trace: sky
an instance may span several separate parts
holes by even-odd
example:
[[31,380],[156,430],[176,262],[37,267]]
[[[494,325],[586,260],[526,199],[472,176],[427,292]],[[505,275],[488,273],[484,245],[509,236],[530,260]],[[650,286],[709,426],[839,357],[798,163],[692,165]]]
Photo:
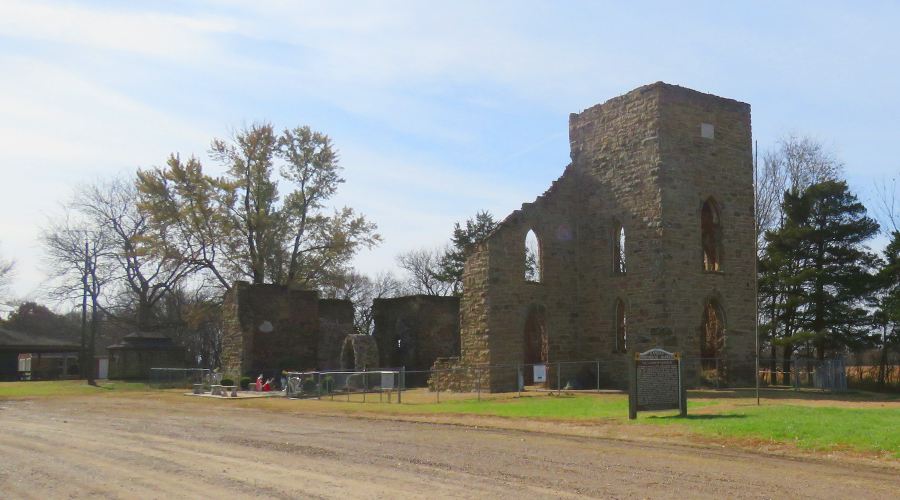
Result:
[[453,225],[486,208],[500,219],[543,192],[569,162],[567,116],[648,83],[663,81],[751,103],[754,137],[762,151],[774,147],[778,138],[794,132],[821,140],[845,162],[848,181],[865,203],[874,196],[874,182],[895,176],[900,168],[895,151],[900,135],[900,2],[526,2],[302,2],[298,1],[138,2],[0,0],[0,256],[17,262],[12,296],[43,301],[48,267],[37,236],[78,185],[162,165],[169,153],[198,156],[211,174],[223,170],[206,155],[211,140],[256,122],[269,121],[278,129],[306,124],[331,136],[340,154],[345,180],[333,204],[352,206],[377,224],[385,242],[356,256],[355,267],[369,274],[396,269],[396,254],[413,249],[447,244]]

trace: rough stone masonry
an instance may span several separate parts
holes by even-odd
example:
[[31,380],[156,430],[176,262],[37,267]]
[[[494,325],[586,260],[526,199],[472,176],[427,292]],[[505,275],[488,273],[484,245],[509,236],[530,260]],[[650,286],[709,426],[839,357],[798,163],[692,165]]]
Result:
[[[600,359],[600,376],[605,385],[623,387],[627,382],[627,356],[655,347],[683,353],[688,384],[714,379],[734,385],[752,383],[755,315],[754,232],[754,202],[750,105],[658,81],[570,116],[571,164],[543,195],[509,215],[476,249],[466,263],[460,315],[461,340],[459,365],[506,365],[489,371],[484,385],[494,391],[515,390],[518,364]],[[531,231],[537,239],[536,272],[526,273],[526,237]],[[563,365],[563,380],[575,379],[586,365]]]
[[340,369],[341,348],[347,336],[353,333],[353,307],[349,301],[319,299],[318,292],[268,284],[254,284],[238,281],[224,297],[223,312],[222,369],[227,376],[237,379],[245,375],[254,376],[262,372],[267,376],[279,376],[282,370]]

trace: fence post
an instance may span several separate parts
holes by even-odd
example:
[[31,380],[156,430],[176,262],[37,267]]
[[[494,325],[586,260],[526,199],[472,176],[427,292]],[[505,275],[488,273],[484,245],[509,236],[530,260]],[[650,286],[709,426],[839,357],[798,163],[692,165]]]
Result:
[[720,367],[720,361],[718,357],[715,358],[716,364],[716,388],[719,389],[720,387],[720,380],[721,376]]
[[398,384],[398,389],[397,396],[398,404],[402,404],[402,391],[404,386],[405,380],[405,365],[400,370]]
[[517,397],[521,397],[521,392],[524,381],[522,364],[520,362],[517,366],[517,375],[516,379],[517,389]]
[[562,390],[561,381],[561,362],[557,362],[557,388],[558,396],[561,396],[561,388]]
[[480,403],[481,397],[481,371],[480,367],[476,367],[476,381],[477,399]]
[[596,390],[598,394],[600,391],[600,363],[598,360],[596,363]]
[[436,398],[438,405],[440,402],[440,370],[436,370],[435,373],[435,386]]

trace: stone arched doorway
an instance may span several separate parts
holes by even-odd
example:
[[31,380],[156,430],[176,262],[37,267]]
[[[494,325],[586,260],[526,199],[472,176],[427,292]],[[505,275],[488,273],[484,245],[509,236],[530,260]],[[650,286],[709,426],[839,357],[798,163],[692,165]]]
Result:
[[701,343],[700,347],[702,378],[708,381],[723,381],[725,377],[726,360],[725,355],[725,334],[726,326],[724,313],[719,302],[714,299],[708,299],[704,305],[700,336]]
[[[529,308],[524,326],[523,339],[523,347],[524,353],[523,364],[527,365],[542,364],[546,364],[549,359],[549,344],[547,332],[546,317],[546,309],[542,306],[533,306]],[[534,382],[533,370],[531,366],[526,366],[524,370],[524,384],[533,386]]]

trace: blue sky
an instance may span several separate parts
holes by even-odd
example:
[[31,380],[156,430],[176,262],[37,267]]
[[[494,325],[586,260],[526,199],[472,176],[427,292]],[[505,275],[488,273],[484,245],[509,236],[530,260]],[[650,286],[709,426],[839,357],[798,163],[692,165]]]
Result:
[[346,182],[335,202],[359,209],[378,224],[385,244],[359,255],[356,265],[367,273],[394,268],[396,254],[416,247],[444,245],[455,222],[486,208],[500,218],[545,190],[568,162],[567,118],[573,113],[644,84],[660,80],[751,103],[754,135],[763,150],[790,131],[812,136],[826,143],[845,161],[851,186],[868,201],[875,180],[895,175],[900,165],[895,151],[900,134],[899,4],[891,2],[492,2],[132,2],[58,2],[2,0],[0,10],[0,254],[18,261],[13,295],[40,299],[45,273],[36,234],[76,184],[162,164],[169,152],[204,156],[210,140],[254,121],[271,120],[278,128],[306,124],[331,135],[341,154]]

